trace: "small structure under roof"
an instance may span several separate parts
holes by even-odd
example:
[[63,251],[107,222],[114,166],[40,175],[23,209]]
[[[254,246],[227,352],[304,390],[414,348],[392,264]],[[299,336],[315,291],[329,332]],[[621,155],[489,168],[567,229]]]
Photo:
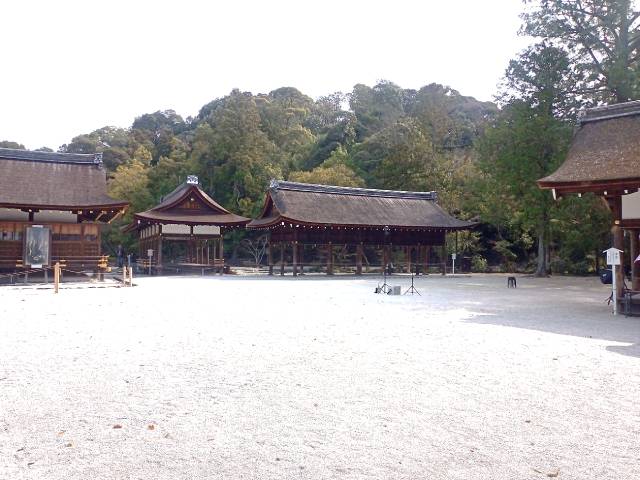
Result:
[[357,275],[362,273],[363,247],[383,246],[383,266],[391,262],[391,246],[404,246],[407,265],[411,264],[415,251],[416,263],[428,264],[429,246],[444,246],[446,233],[471,228],[472,223],[459,220],[447,214],[437,203],[436,192],[419,192],[397,191],[318,185],[273,180],[267,192],[263,210],[259,217],[246,226],[251,229],[265,229],[269,231],[269,255],[270,273],[273,268],[272,245],[280,245],[282,274],[284,266],[284,248],[291,244],[293,270],[296,275],[304,253],[303,245],[322,245],[326,251],[327,272],[332,274],[334,262],[333,249],[336,245],[346,250],[351,246],[355,246],[355,266]]
[[46,250],[46,256],[38,265],[46,266],[63,259],[67,265],[96,268],[101,252],[101,236],[99,224],[108,223],[124,213],[128,206],[128,202],[111,199],[107,194],[106,173],[103,168],[101,154],[68,154],[0,148],[0,268],[15,268],[19,258],[25,266],[34,265],[34,259],[24,257],[34,244],[31,235],[37,234],[39,241]]
[[[640,100],[613,105],[588,109],[580,115],[578,128],[564,163],[552,174],[537,181],[540,188],[552,190],[554,197],[559,198],[568,194],[580,194],[590,192],[605,198],[612,212],[614,219],[613,231],[615,247],[624,251],[624,229],[630,231],[631,244],[630,261],[632,266],[633,290],[640,290],[640,267],[634,261],[638,254],[638,237],[640,227]],[[622,289],[623,284],[621,276],[617,284]],[[617,269],[622,276],[623,269]]]
[[[224,266],[223,229],[228,228],[242,227],[248,223],[250,219],[231,213],[216,202],[200,188],[197,176],[189,175],[187,180],[161,199],[160,203],[147,211],[135,213],[133,221],[124,231],[137,231],[139,246],[139,255],[143,258],[147,258],[149,249],[153,251],[152,258],[158,268],[162,270],[164,258],[163,252],[171,253],[170,262],[187,266],[202,267],[213,266],[221,270]],[[176,252],[165,242],[179,242],[182,246]]]

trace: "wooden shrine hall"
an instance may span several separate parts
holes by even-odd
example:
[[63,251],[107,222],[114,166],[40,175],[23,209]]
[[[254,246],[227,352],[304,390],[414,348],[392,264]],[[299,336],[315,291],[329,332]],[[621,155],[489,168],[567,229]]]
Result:
[[107,194],[106,173],[102,164],[102,154],[68,154],[0,148],[0,269],[9,270],[32,268],[45,268],[59,261],[71,269],[97,271],[101,262],[101,225],[109,223],[124,213],[128,207],[128,202],[111,199]]
[[293,274],[297,275],[305,263],[305,246],[316,247],[323,256],[327,274],[334,274],[336,248],[343,252],[356,250],[349,255],[355,257],[355,274],[362,274],[365,248],[382,250],[381,268],[386,268],[392,261],[392,249],[397,246],[403,250],[407,270],[411,270],[411,263],[422,265],[425,271],[429,261],[429,253],[432,246],[442,247],[441,260],[445,260],[444,249],[446,233],[471,228],[475,224],[457,219],[447,214],[437,203],[436,192],[407,192],[319,185],[273,180],[267,192],[262,213],[248,224],[246,228],[269,231],[268,254],[269,274],[273,274],[274,261],[273,248],[280,247],[280,274],[284,274],[286,251],[290,249]]
[[[251,220],[231,213],[216,202],[200,188],[197,176],[189,175],[186,181],[169,194],[163,197],[158,205],[146,211],[134,214],[133,222],[123,230],[130,232],[138,232],[139,258],[149,261],[159,270],[170,265],[186,268],[192,267],[197,268],[214,267],[222,273],[224,266],[224,250],[223,239],[224,229],[243,227]],[[179,253],[172,252],[171,245],[176,243],[182,246]],[[170,257],[168,263],[165,257],[166,253]]]
[[[623,257],[628,259],[632,273],[632,290],[640,291],[640,264],[635,261],[639,254],[638,237],[640,233],[640,101],[635,101],[584,110],[580,115],[578,128],[564,163],[552,174],[538,181],[539,186],[544,189],[550,189],[557,200],[568,194],[580,195],[590,192],[602,197],[609,206],[613,216],[612,234],[614,247],[624,251],[624,231],[628,232],[629,236],[630,251],[624,252]],[[618,298],[622,298],[623,288],[623,268],[617,268],[617,278]]]

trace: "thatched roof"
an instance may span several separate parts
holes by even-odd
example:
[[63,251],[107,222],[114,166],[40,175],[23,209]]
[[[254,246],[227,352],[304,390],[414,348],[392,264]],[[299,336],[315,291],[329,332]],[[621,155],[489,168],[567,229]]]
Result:
[[248,224],[248,228],[267,228],[279,225],[283,222],[298,225],[322,225],[384,228],[385,226],[398,228],[459,230],[473,227],[473,223],[462,221],[447,214],[437,203],[437,196],[435,192],[417,192],[395,191],[329,186],[280,181],[272,181],[266,199],[262,214]]
[[134,222],[125,230],[132,230],[141,225],[152,223],[171,224],[204,225],[210,225],[227,227],[242,226],[248,223],[251,219],[231,213],[215,201],[200,188],[196,177],[189,177],[189,180],[183,183],[170,193],[163,197],[158,205],[146,211],[134,214]]
[[540,188],[555,188],[561,191],[595,191],[608,188],[637,188],[640,184],[640,102],[637,101],[586,110],[581,117],[579,127],[564,163],[552,174],[538,181]]
[[65,154],[0,148],[0,207],[11,208],[62,210],[121,210],[128,206],[128,202],[115,200],[107,195],[106,174],[102,166],[100,153],[95,155]]

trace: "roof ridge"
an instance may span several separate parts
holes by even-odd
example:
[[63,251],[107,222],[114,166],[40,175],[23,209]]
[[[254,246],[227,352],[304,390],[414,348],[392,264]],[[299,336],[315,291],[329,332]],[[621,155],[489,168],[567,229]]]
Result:
[[437,201],[437,194],[435,191],[423,192],[392,190],[372,189],[357,187],[346,187],[329,185],[313,184],[285,181],[272,179],[269,188],[275,190],[285,190],[334,194],[341,195],[364,196],[369,196],[393,198],[403,198],[420,199]]
[[630,116],[640,115],[640,100],[632,101],[595,107],[585,109],[579,112],[578,117],[578,121],[580,124],[603,120],[619,118]]
[[102,153],[85,154],[75,153],[49,152],[20,149],[0,148],[0,159],[11,160],[40,162],[51,163],[61,163],[99,165],[102,165]]

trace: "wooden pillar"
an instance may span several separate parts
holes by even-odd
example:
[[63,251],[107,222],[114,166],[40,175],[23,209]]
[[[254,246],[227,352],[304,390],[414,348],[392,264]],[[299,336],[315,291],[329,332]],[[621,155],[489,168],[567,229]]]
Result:
[[161,271],[163,259],[162,258],[162,233],[158,234],[157,243],[157,269]]
[[446,255],[446,245],[442,245],[441,250],[441,271],[442,275],[446,275],[446,264],[447,260]]
[[356,275],[362,275],[362,271],[363,251],[363,245],[364,244],[360,243],[356,245]]
[[273,254],[272,245],[271,232],[269,232],[268,235],[268,240],[267,251],[269,275],[273,275]]
[[632,288],[634,290],[640,290],[640,263],[635,262],[635,260],[638,256],[639,252],[639,239],[640,229],[632,229],[629,231],[630,235],[630,255],[629,257],[631,266]]
[[298,245],[296,241],[295,240],[292,244],[292,254],[293,272],[293,276],[297,276],[298,272]]
[[280,242],[280,275],[284,277],[285,272],[284,259],[284,254],[285,244],[284,242]]
[[327,247],[327,275],[333,275],[333,247],[332,243],[329,243]]
[[222,229],[221,231],[221,235],[219,241],[219,250],[221,262],[220,272],[220,276],[224,274],[225,263],[224,260],[224,247]]
[[303,268],[304,260],[304,244],[302,244],[298,243],[298,254],[299,270],[299,274],[302,275],[304,274]]

